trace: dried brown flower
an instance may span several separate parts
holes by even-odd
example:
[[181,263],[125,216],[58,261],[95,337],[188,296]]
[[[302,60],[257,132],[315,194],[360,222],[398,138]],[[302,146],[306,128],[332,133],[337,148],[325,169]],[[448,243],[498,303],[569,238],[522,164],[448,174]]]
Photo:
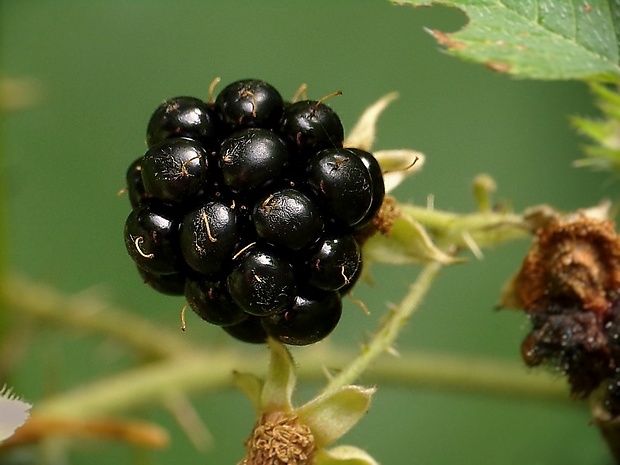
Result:
[[602,314],[607,311],[615,299],[620,288],[620,242],[611,221],[603,221],[581,216],[573,220],[555,220],[538,230],[536,240],[527,255],[517,279],[518,296],[525,310],[531,312],[555,306],[577,305],[584,310]]
[[521,345],[522,357],[528,366],[546,364],[555,367],[567,376],[573,394],[585,398],[603,383],[607,383],[605,406],[613,416],[620,413],[620,240],[611,221],[581,214],[567,218],[557,216],[542,224],[520,270],[511,283],[510,292],[506,300],[522,308],[529,316],[533,327]]

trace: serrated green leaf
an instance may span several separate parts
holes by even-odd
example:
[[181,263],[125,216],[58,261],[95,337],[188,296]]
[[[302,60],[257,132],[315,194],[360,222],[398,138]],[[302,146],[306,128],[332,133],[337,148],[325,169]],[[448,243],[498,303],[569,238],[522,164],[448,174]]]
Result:
[[407,4],[415,6],[429,6],[433,4],[440,4],[461,9],[468,17],[468,24],[462,29],[454,33],[446,33],[434,30],[429,31],[450,53],[461,58],[484,64],[491,69],[525,78],[546,79],[620,80],[620,69],[618,43],[620,32],[620,3],[614,0],[392,0],[398,4]]

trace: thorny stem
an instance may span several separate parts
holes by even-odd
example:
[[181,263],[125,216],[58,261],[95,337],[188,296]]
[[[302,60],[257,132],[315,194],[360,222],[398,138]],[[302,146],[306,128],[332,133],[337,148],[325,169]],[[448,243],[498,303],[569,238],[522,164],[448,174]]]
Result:
[[[160,328],[137,317],[113,308],[91,296],[78,298],[64,295],[48,286],[14,278],[6,283],[3,290],[11,307],[44,322],[110,337],[159,360],[52,397],[36,404],[34,413],[39,415],[85,417],[111,414],[155,402],[166,401],[172,393],[199,392],[233,387],[232,367],[239,371],[254,372],[266,362],[268,354],[236,350],[207,348],[184,340],[182,333]],[[527,373],[521,364],[451,355],[445,356],[420,352],[406,352],[397,357],[388,357],[379,364],[370,363],[392,344],[399,330],[418,305],[440,267],[428,264],[397,310],[392,313],[377,333],[376,342],[360,355],[361,361],[353,361],[330,385],[333,390],[337,383],[345,383],[345,377],[356,378],[364,370],[364,381],[465,392],[485,393],[490,395],[558,402],[569,402],[566,385],[547,373]],[[329,345],[322,345],[296,353],[299,379],[323,381],[325,370],[343,366],[355,356],[350,350]]]
[[127,311],[113,307],[94,295],[86,293],[68,296],[48,285],[32,282],[23,277],[7,276],[5,280],[0,282],[0,295],[14,312],[31,316],[43,322],[104,335],[126,344],[143,355],[153,358],[172,356],[193,350],[193,346],[181,337],[171,331],[157,327],[150,322]]
[[416,311],[442,266],[439,262],[431,262],[424,267],[416,280],[410,287],[408,292],[399,305],[390,312],[387,317],[381,324],[369,344],[365,346],[359,356],[350,363],[329,381],[323,392],[332,392],[343,386],[351,384],[357,380],[360,376],[379,355],[391,349],[400,331],[412,315]]
[[412,217],[426,228],[435,234],[437,241],[453,244],[462,248],[468,247],[467,241],[469,236],[479,247],[492,246],[518,239],[526,238],[531,234],[523,224],[523,216],[512,213],[501,213],[482,212],[467,214],[459,214],[420,207],[408,204],[398,205],[404,214]]
[[[73,417],[82,418],[113,414],[137,407],[165,401],[170,395],[178,392],[197,393],[234,387],[231,366],[243,372],[254,372],[266,362],[266,354],[221,350],[198,350],[181,357],[173,357],[130,370],[49,398],[35,404],[35,414],[50,417]],[[459,392],[481,393],[507,398],[570,403],[570,398],[565,384],[548,373],[527,373],[520,363],[414,352],[401,354],[399,358],[391,357],[381,363],[370,366],[364,371],[365,381],[402,386],[421,387]],[[324,379],[324,361],[328,359],[334,366],[343,364],[353,356],[350,351],[334,347],[317,351],[300,353],[296,358],[299,379],[319,381]]]

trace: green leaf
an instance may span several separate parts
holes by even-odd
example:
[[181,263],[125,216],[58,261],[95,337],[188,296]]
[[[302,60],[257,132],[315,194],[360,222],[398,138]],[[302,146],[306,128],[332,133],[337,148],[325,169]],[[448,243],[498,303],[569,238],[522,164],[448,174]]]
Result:
[[612,0],[404,0],[395,0],[396,4],[409,4],[415,6],[427,6],[438,4],[459,8],[467,15],[469,22],[463,29],[452,34],[434,30],[429,31],[450,53],[466,60],[482,63],[493,70],[526,78],[547,79],[620,80],[618,40],[620,33],[620,3]]
[[573,125],[583,134],[590,138],[592,143],[584,148],[587,158],[573,162],[577,166],[586,166],[601,170],[612,171],[620,175],[620,94],[616,88],[599,84],[592,84],[591,88],[597,99],[597,104],[601,110],[603,117],[598,119],[575,117],[572,120]]

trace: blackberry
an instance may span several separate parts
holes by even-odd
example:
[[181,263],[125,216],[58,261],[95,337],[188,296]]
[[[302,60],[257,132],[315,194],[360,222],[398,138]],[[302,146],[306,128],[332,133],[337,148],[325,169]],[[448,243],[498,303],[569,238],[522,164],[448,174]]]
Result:
[[158,274],[150,272],[138,266],[136,267],[145,284],[163,294],[173,296],[180,296],[184,295],[186,278],[185,273],[177,272],[166,274]]
[[199,142],[186,138],[175,138],[166,140],[150,148],[143,157],[141,170],[143,184],[147,196],[171,202],[183,202],[198,194],[205,184],[207,171],[207,152]]
[[342,305],[340,295],[336,292],[330,292],[310,289],[296,296],[292,305],[282,312],[262,318],[263,327],[268,335],[286,344],[297,345],[306,345],[315,343],[323,339],[335,329],[342,313]]
[[321,289],[328,290],[337,290],[348,284],[354,277],[361,263],[361,254],[359,245],[352,235],[347,235],[338,237],[324,239],[315,247],[306,263],[306,267],[309,278],[309,283]]
[[149,204],[131,212],[126,221],[125,228],[125,243],[127,251],[137,265],[148,272],[154,274],[169,274],[178,273],[181,267],[181,256],[178,241],[179,222],[172,208],[165,205]]
[[381,169],[373,155],[360,149],[343,147],[344,131],[339,117],[322,99],[285,103],[276,88],[259,79],[244,79],[228,85],[210,103],[188,95],[169,99],[158,106],[147,123],[147,153],[132,162],[126,173],[126,186],[132,210],[125,223],[125,245],[145,284],[165,295],[183,296],[193,311],[208,323],[219,326],[232,337],[250,343],[264,343],[269,336],[290,345],[306,345],[320,341],[333,331],[343,314],[341,297],[350,291],[361,274],[362,255],[355,235],[375,216],[386,194]]
[[204,320],[212,324],[220,326],[226,326],[240,323],[250,316],[241,310],[232,300],[225,288],[219,281],[210,281],[202,279],[197,279],[187,278],[185,286],[184,293],[188,303],[192,310]]
[[305,100],[288,105],[284,110],[279,130],[291,148],[303,157],[307,157],[323,149],[342,147],[344,139],[344,129],[338,116],[330,107],[319,101]]
[[329,215],[337,221],[349,227],[354,226],[364,220],[373,200],[372,181],[370,173],[360,158],[347,149],[327,149],[320,152],[309,161],[307,170],[308,176],[308,182],[321,204],[325,206]]
[[293,272],[293,268],[289,262],[267,249],[253,248],[243,256],[228,277],[227,282],[228,290],[233,300],[247,313],[258,316],[263,316],[275,313],[283,310],[292,303],[295,295],[295,280]]
[[230,261],[240,237],[236,212],[225,204],[215,201],[211,201],[198,209],[192,211],[185,215],[180,230],[180,246],[183,257],[188,265],[194,270],[207,276],[217,275],[226,264]]
[[322,232],[323,226],[320,214],[313,200],[298,190],[288,188],[277,191],[258,201],[253,208],[252,216],[258,236],[276,245],[295,250],[301,249],[316,241]]
[[253,79],[247,79],[232,83],[225,87],[217,97],[215,103],[219,109],[226,124],[233,130],[252,127],[257,127],[271,129],[279,122],[284,104],[283,100],[279,92],[272,86],[264,81]]
[[381,207],[385,196],[385,186],[383,176],[383,172],[379,164],[372,154],[364,150],[353,148],[347,148],[347,151],[360,158],[360,159],[367,169],[370,176],[372,187],[372,198],[370,207],[364,216],[356,225],[356,229],[366,226],[376,215]]
[[250,128],[235,133],[223,141],[220,150],[220,166],[225,184],[237,192],[258,187],[278,178],[283,172],[288,160],[289,155],[286,145],[279,136],[268,130],[261,128]]
[[142,178],[142,156],[133,162],[129,167],[126,173],[126,187],[131,207],[136,208],[142,205],[148,197],[145,191],[144,184]]
[[268,336],[262,325],[262,319],[256,316],[251,315],[241,322],[234,325],[223,326],[222,329],[234,338],[244,342],[257,344],[266,343]]
[[214,150],[217,146],[220,129],[220,115],[213,106],[206,103],[199,99],[192,97],[181,96],[164,101],[155,111],[150,118],[147,128],[146,139],[148,147],[152,147],[170,138],[185,137],[197,140],[206,147]]

